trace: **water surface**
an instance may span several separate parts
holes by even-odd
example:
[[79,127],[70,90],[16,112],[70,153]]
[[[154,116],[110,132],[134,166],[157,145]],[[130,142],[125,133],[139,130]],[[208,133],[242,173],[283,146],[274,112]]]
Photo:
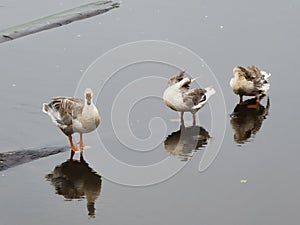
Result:
[[[57,29],[29,36],[0,45],[2,80],[0,84],[1,95],[0,128],[1,152],[51,146],[65,146],[68,140],[41,111],[41,105],[54,95],[73,95],[84,71],[97,57],[120,44],[147,39],[154,39],[174,42],[189,48],[203,58],[213,71],[221,86],[225,100],[227,114],[226,121],[227,126],[223,143],[217,158],[205,172],[201,173],[197,170],[205,145],[185,161],[165,149],[165,141],[168,136],[180,129],[180,124],[176,121],[178,114],[165,107],[159,99],[151,98],[140,102],[133,109],[130,119],[132,131],[141,139],[150,135],[148,124],[152,117],[161,117],[167,125],[167,134],[155,137],[162,142],[152,151],[145,154],[127,149],[114,135],[110,119],[111,98],[125,85],[141,76],[157,75],[166,78],[177,73],[178,69],[171,66],[152,64],[135,65],[119,72],[107,87],[107,98],[97,99],[103,122],[97,130],[110,154],[123,161],[135,165],[148,165],[170,156],[179,163],[189,163],[173,177],[159,184],[140,188],[124,186],[108,181],[103,173],[103,164],[99,163],[105,151],[100,147],[96,134],[85,135],[85,142],[92,147],[84,152],[84,159],[97,178],[101,177],[101,191],[94,202],[95,218],[91,218],[87,205],[87,193],[82,193],[74,200],[57,193],[57,187],[46,177],[66,162],[69,157],[69,152],[45,158],[1,172],[0,182],[1,196],[0,213],[2,223],[8,225],[21,224],[81,224],[85,223],[100,224],[196,224],[296,224],[299,219],[299,165],[298,136],[299,94],[297,85],[300,81],[295,68],[299,57],[299,18],[300,2],[292,0],[282,2],[266,1],[192,1],[188,3],[181,1],[134,1],[123,2],[120,8],[110,13]],[[234,65],[255,65],[272,73],[270,91],[261,104],[266,108],[268,96],[270,104],[266,118],[260,120],[259,129],[248,139],[237,143],[231,115],[239,101],[228,85]],[[53,1],[46,3],[31,0],[26,2],[9,1],[1,3],[0,24],[1,29],[71,8],[86,3],[81,0],[69,2],[65,1]],[[211,131],[210,108],[206,106],[198,114],[198,126],[206,130],[212,137],[208,142],[215,140]],[[154,136],[161,132],[161,124],[155,124],[151,129]],[[82,180],[77,178],[78,185],[82,187]],[[191,115],[186,114],[186,121],[191,120]]]

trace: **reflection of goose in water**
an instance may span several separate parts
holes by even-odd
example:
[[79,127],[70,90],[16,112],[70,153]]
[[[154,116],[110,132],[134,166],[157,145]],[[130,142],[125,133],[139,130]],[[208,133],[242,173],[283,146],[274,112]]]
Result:
[[91,217],[95,217],[95,202],[100,194],[101,188],[101,176],[96,173],[93,169],[89,167],[88,163],[84,159],[81,153],[80,161],[76,160],[69,160],[55,167],[53,171],[45,177],[52,183],[55,188],[58,195],[63,195],[66,200],[78,199],[87,198],[87,203],[88,215]]
[[195,152],[202,147],[206,145],[207,145],[208,140],[210,137],[208,132],[203,128],[198,126],[194,126],[188,127],[181,126],[181,129],[169,135],[164,142],[164,146],[167,152],[171,153],[172,155],[177,156],[183,161],[187,161],[193,154],[193,152]]
[[237,104],[235,108],[233,113],[231,115],[231,121],[232,129],[233,127],[235,133],[234,135],[234,139],[237,143],[242,144],[246,142],[250,137],[255,135],[260,129],[264,120],[268,114],[270,106],[270,100],[268,96],[266,107],[260,104],[255,108],[250,108],[246,106],[256,104],[256,98],[249,99],[244,102],[246,104]]

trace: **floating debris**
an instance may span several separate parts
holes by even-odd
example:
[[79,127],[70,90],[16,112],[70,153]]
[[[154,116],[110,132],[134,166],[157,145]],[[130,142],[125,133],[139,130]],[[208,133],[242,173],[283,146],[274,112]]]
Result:
[[248,180],[246,179],[242,179],[241,178],[240,183],[248,183]]
[[111,10],[120,6],[120,4],[112,1],[105,1],[101,0],[103,1],[99,1],[91,3],[59,13],[29,22],[19,25],[0,31],[0,43],[12,40],[28,35],[42,31],[47,30],[65,25],[71,23],[75,21],[81,20],[101,14],[105,13]]
[[220,29],[223,29],[225,27],[222,25],[220,25]]

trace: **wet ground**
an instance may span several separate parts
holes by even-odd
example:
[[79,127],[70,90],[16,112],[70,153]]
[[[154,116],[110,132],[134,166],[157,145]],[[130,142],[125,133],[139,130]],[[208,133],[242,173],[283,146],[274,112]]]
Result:
[[[200,173],[197,168],[206,148],[219,138],[212,128],[211,109],[207,104],[198,114],[197,129],[182,130],[178,121],[178,114],[166,108],[160,98],[147,98],[137,103],[131,111],[129,122],[133,134],[142,140],[150,136],[159,143],[153,147],[151,141],[144,146],[137,142],[138,149],[153,148],[153,151],[143,152],[133,150],[134,144],[128,147],[118,140],[112,126],[111,116],[113,101],[122,88],[139,77],[158,76],[166,79],[179,71],[177,67],[151,62],[128,66],[116,73],[105,86],[104,91],[96,101],[103,121],[96,132],[84,136],[87,146],[82,159],[78,153],[72,161],[68,161],[70,153],[65,152],[40,159],[1,171],[0,176],[1,201],[0,206],[1,223],[8,225],[23,224],[122,224],[246,224],[296,224],[299,220],[299,182],[297,178],[300,171],[297,143],[300,107],[297,103],[299,98],[298,86],[299,80],[296,67],[299,56],[299,2],[291,0],[283,2],[265,1],[192,1],[188,3],[183,1],[136,1],[121,2],[121,7],[111,12],[63,27],[29,36],[0,45],[2,79],[0,85],[1,94],[0,133],[1,153],[23,150],[62,146],[68,143],[66,138],[41,111],[41,105],[54,95],[73,95],[85,70],[99,56],[115,47],[128,42],[153,39],[173,42],[191,49],[205,61],[217,78],[225,101],[226,109],[226,130],[219,154],[208,169]],[[233,94],[229,82],[234,65],[255,65],[271,73],[271,90],[262,100],[258,111],[237,106],[238,97]],[[84,1],[54,1],[43,3],[34,0],[19,2],[13,0],[0,3],[0,28],[2,29],[84,4]],[[133,174],[106,162],[106,151],[121,161],[136,166],[152,165],[166,158],[170,158],[170,168],[184,167],[171,178],[150,186],[133,187],[111,182],[111,177],[129,177]],[[131,141],[131,134],[117,126],[117,131],[125,141]],[[98,84],[100,88],[107,76],[100,68]],[[162,94],[165,83],[161,82],[151,88]],[[153,117],[160,117],[167,127],[158,122],[149,123]],[[142,180],[150,174],[141,172],[134,181]],[[219,90],[211,99],[212,105],[221,94]],[[188,127],[192,116],[186,113],[185,118]],[[134,90],[127,95],[144,90],[146,85]],[[194,77],[200,76],[186,69],[188,74]],[[210,85],[199,77],[199,84]],[[175,137],[183,133],[180,140]],[[181,146],[174,149],[172,145]]]

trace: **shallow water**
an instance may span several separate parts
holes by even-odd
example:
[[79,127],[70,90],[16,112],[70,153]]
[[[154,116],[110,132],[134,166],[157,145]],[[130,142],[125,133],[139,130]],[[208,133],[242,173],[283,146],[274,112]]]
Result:
[[[74,95],[80,79],[88,66],[98,57],[109,50],[127,42],[152,39],[174,42],[190,49],[203,58],[215,75],[222,89],[226,107],[226,130],[219,154],[208,169],[200,174],[198,167],[207,145],[196,151],[188,151],[188,157],[178,149],[171,154],[164,142],[169,135],[180,130],[177,113],[165,107],[160,98],[150,97],[137,102],[130,112],[129,123],[133,134],[140,139],[151,137],[156,142],[134,142],[130,133],[122,126],[117,127],[117,133],[131,145],[127,147],[116,137],[112,126],[111,115],[113,101],[122,88],[141,77],[157,76],[166,79],[180,71],[173,66],[150,62],[130,65],[116,73],[105,85],[96,102],[101,114],[102,122],[96,133],[85,135],[85,143],[91,147],[84,152],[85,171],[97,181],[93,184],[86,184],[82,176],[63,175],[67,182],[51,182],[48,175],[58,170],[69,159],[69,152],[45,158],[2,171],[0,179],[1,199],[0,209],[1,223],[8,225],[19,224],[60,224],[65,223],[80,224],[84,223],[123,224],[195,224],[296,224],[299,219],[299,170],[297,143],[300,108],[297,104],[299,96],[297,89],[299,77],[295,71],[299,55],[299,16],[300,2],[291,0],[283,2],[263,1],[238,1],[194,1],[187,3],[180,1],[169,3],[161,1],[135,1],[121,3],[121,8],[103,15],[0,45],[2,81],[0,85],[2,106],[0,114],[1,122],[0,134],[1,152],[50,146],[63,146],[68,143],[66,138],[41,111],[41,104],[54,95]],[[261,103],[266,109],[268,97],[270,104],[267,115],[263,115],[264,109],[256,115],[253,111],[244,113],[241,120],[235,120],[237,115],[230,116],[239,100],[228,86],[234,65],[255,65],[271,73],[271,89]],[[12,1],[1,3],[0,12],[0,29],[51,14],[86,3],[81,0],[69,2],[65,1],[52,1],[46,4],[31,0],[23,3]],[[112,177],[121,179],[125,177],[132,182],[149,181],[159,173],[155,173],[152,177],[144,177],[149,171],[143,171],[134,177],[131,172],[123,171],[106,160],[106,149],[113,156],[123,162],[136,166],[152,165],[169,157],[169,171],[160,171],[161,178],[166,176],[175,169],[181,168],[175,175],[154,185],[139,187],[124,186],[110,181]],[[210,107],[207,105],[197,113],[199,126],[206,130],[211,137],[207,139],[208,145],[219,140],[212,128]],[[124,97],[150,89],[158,95],[163,93],[166,82],[159,82],[130,90]],[[58,187],[79,193],[74,200],[57,193]],[[95,219],[91,216],[87,206],[89,196],[94,196]],[[185,68],[192,77],[200,76],[198,83],[204,86],[210,85],[201,76]],[[102,87],[106,73],[100,69],[96,86]],[[187,113],[184,118],[188,127],[192,116]],[[219,90],[211,100],[212,104],[221,94]],[[194,135],[195,145],[201,136]],[[246,136],[240,135],[244,129],[248,132]],[[151,120],[155,116],[164,120]],[[153,149],[145,153],[140,149]],[[119,104],[124,107],[128,104],[124,102]],[[185,151],[188,145],[181,145]],[[35,11],[33,5],[40,9]],[[79,159],[78,153],[74,158]]]

